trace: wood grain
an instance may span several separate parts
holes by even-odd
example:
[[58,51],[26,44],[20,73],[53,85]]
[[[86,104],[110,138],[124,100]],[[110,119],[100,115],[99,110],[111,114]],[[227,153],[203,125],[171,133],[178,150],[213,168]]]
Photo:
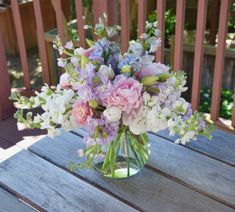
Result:
[[[159,174],[148,169],[145,169],[140,173],[128,179],[118,180],[104,178],[95,171],[91,170],[83,169],[76,172],[76,175],[83,178],[100,187],[101,187],[117,196],[118,198],[122,198],[136,206],[138,208],[145,211],[152,211],[156,210],[161,211],[232,211],[232,209],[222,204],[203,195],[193,191]],[[53,139],[46,137],[39,142],[30,147],[31,151],[62,168],[66,169],[68,161],[81,162],[82,159],[78,157],[76,150],[83,147],[82,138],[70,133],[63,133],[62,135]]]
[[1,185],[39,206],[40,210],[53,211],[61,211],[65,212],[76,211],[135,211],[135,210],[123,203],[112,197],[92,186],[68,173],[28,151],[22,149],[22,151],[0,165],[0,185]]
[[[235,135],[232,134],[221,130],[217,130],[212,134],[213,136],[212,140],[209,140],[201,136],[198,136],[197,141],[194,141],[189,143],[184,146],[207,155],[216,159],[220,160],[233,166],[235,166],[235,153],[234,155],[235,149]],[[176,140],[177,136],[171,137],[170,137],[168,132],[167,131],[163,131],[158,133],[156,133],[160,136],[170,140],[173,142]]]
[[30,212],[35,211],[34,209],[29,206],[25,204],[19,200],[14,196],[1,188],[0,189],[0,212],[15,212],[19,211],[26,212]]
[[235,208],[235,168],[231,166],[203,155],[179,145],[177,145],[167,140],[157,136],[149,134],[149,137],[151,141],[151,155],[150,160],[148,164],[152,167],[159,170],[184,182],[191,187],[193,187],[207,195],[228,205]]

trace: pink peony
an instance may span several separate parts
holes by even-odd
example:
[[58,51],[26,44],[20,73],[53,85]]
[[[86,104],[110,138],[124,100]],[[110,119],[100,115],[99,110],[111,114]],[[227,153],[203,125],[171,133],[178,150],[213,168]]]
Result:
[[168,72],[169,67],[164,65],[165,64],[157,63],[152,63],[152,64],[145,66],[144,65],[141,69],[141,73],[143,77],[148,76],[153,76]]
[[74,117],[75,122],[79,125],[84,125],[88,117],[92,115],[92,111],[90,107],[89,106],[88,102],[80,101],[76,102],[73,106],[72,113],[73,118]]
[[117,75],[113,83],[113,87],[112,88],[105,99],[104,100],[105,106],[109,107],[114,106],[116,106],[120,108],[120,109],[128,114],[129,113],[134,109],[140,108],[139,107],[142,102],[142,92],[143,86],[136,80],[132,78],[129,78],[123,75]]

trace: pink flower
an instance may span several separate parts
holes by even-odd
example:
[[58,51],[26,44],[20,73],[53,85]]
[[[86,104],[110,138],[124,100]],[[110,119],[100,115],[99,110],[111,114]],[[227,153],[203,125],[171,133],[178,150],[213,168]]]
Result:
[[92,111],[90,107],[89,106],[88,102],[80,101],[76,102],[73,106],[72,113],[73,118],[74,117],[75,122],[79,125],[83,125],[85,124],[88,117],[92,115]]
[[152,63],[152,64],[145,66],[142,67],[141,70],[142,77],[149,76],[153,76],[168,72],[169,67],[164,65],[165,64],[157,63]]
[[83,53],[83,54],[85,57],[89,57],[90,55],[94,50],[93,46],[92,48],[91,46],[90,48],[85,50]]
[[134,109],[140,108],[139,107],[142,102],[142,92],[143,86],[136,80],[132,78],[129,78],[123,75],[117,75],[113,83],[113,87],[104,100],[105,106],[109,107],[114,106],[116,106],[120,108],[120,109],[128,114],[129,113]]
[[67,73],[63,73],[60,77],[59,84],[63,87],[61,88],[68,89],[66,88],[71,88],[71,85],[69,81],[69,75]]

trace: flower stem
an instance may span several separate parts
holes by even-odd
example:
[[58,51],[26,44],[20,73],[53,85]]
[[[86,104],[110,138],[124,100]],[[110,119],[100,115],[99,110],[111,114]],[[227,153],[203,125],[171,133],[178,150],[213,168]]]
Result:
[[127,166],[127,175],[129,178],[130,174],[130,164],[129,149],[129,141],[128,137],[127,132],[125,134],[126,138],[125,147],[125,151]]

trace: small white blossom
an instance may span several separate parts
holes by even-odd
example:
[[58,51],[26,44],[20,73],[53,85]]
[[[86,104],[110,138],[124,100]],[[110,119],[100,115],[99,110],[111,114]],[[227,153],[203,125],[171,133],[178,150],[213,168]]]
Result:
[[103,113],[105,117],[106,117],[108,121],[113,122],[118,122],[121,118],[122,112],[118,107],[112,106],[114,107],[107,108]]
[[112,68],[110,67],[112,66],[101,65],[98,72],[100,74],[107,77],[110,81],[111,80],[115,77],[115,74]]
[[68,41],[65,45],[64,47],[68,49],[73,49],[74,45],[73,47],[73,42],[72,41]]
[[63,67],[64,68],[66,66],[67,62],[67,60],[62,58],[58,58],[57,60],[58,62],[57,63],[59,67]]

